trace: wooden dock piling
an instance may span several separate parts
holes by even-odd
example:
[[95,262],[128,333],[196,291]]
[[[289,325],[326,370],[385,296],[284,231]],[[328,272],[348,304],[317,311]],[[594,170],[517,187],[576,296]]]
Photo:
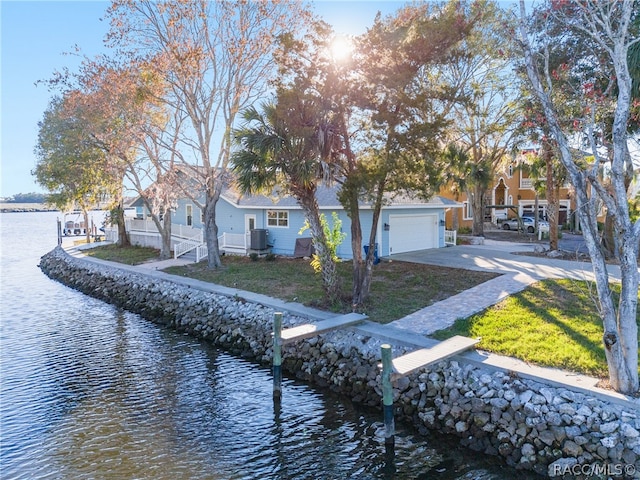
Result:
[[383,406],[385,433],[385,445],[394,445],[395,441],[395,429],[393,407],[393,390],[391,378],[393,369],[392,358],[392,347],[388,344],[381,345],[382,369],[382,380]]
[[354,325],[365,320],[367,316],[362,314],[352,313],[335,317],[312,324],[305,324],[295,327],[282,330],[282,313],[277,311],[274,315],[273,334],[273,394],[274,398],[280,398],[281,394],[282,370],[282,345],[309,338],[340,328]]
[[282,363],[281,348],[282,342],[281,338],[282,322],[282,313],[277,311],[274,315],[273,334],[273,396],[277,398],[281,398],[282,368]]
[[434,363],[473,347],[480,340],[459,336],[455,336],[427,349],[420,349],[397,358],[393,360],[391,346],[387,344],[381,344],[382,374],[381,378],[383,399],[383,406],[385,433],[385,444],[393,446],[395,441],[395,429],[393,407],[393,381]]

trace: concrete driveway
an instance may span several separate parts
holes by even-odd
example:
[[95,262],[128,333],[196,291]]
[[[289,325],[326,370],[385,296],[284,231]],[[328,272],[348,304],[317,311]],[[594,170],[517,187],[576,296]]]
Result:
[[[526,243],[519,243],[485,240],[485,245],[461,245],[437,249],[424,250],[393,255],[387,258],[393,260],[443,266],[447,267],[507,274],[523,273],[536,279],[551,278],[568,278],[594,280],[591,262],[570,261],[522,255],[527,252],[534,252],[536,244]],[[611,264],[608,268],[611,277],[618,279],[620,274],[619,267]]]
[[[426,335],[450,326],[459,318],[465,318],[481,311],[499,302],[508,296],[521,291],[533,283],[546,278],[570,278],[578,280],[594,280],[591,263],[527,256],[518,253],[534,252],[535,245],[528,243],[516,243],[486,240],[484,245],[471,245],[457,246],[392,255],[386,260],[410,262],[462,269],[491,272],[500,274],[499,276],[463,292],[429,306],[391,323],[393,326]],[[611,279],[620,279],[620,268],[611,264],[608,268]]]

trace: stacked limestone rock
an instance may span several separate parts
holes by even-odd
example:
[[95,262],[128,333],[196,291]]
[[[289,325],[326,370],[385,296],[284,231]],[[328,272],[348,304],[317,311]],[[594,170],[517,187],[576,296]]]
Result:
[[[591,475],[565,475],[586,470],[570,470],[575,466],[613,464],[621,474],[615,478],[640,478],[640,413],[637,405],[611,403],[563,388],[554,388],[501,371],[495,372],[455,361],[443,361],[431,367],[428,372],[420,372],[397,380],[394,393],[397,416],[414,422],[419,429],[435,429],[461,437],[464,445],[487,454],[501,456],[511,465],[545,474],[564,474],[566,478],[586,478]],[[102,299],[153,321],[207,340],[228,351],[266,364],[271,362],[273,309],[240,298],[214,294],[139,274],[88,262],[71,257],[58,247],[42,258],[40,267],[49,276],[94,297]],[[381,340],[348,331],[337,331],[285,346],[283,350],[283,368],[299,377],[347,395],[356,402],[380,407],[381,399],[379,363]],[[304,318],[284,314],[283,323],[284,328],[307,322]],[[402,355],[406,349],[394,346],[394,356]]]
[[487,454],[504,456],[509,464],[546,473],[546,467],[561,459],[559,465],[610,463],[640,467],[640,416],[636,410],[605,402],[592,397],[560,388],[553,388],[503,372],[485,373],[470,365],[461,365],[454,360],[445,365],[438,365],[434,372],[420,374],[410,381],[400,399],[405,412],[417,417],[428,427],[462,436],[464,445]]

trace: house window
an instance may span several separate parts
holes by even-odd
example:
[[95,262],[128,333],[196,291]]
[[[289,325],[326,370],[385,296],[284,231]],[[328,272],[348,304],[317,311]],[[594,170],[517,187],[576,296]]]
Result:
[[288,227],[288,211],[269,210],[271,211],[267,211],[267,225],[270,227]]
[[191,205],[186,205],[186,225],[188,226],[192,226],[193,224],[193,206]]
[[508,169],[508,177],[511,178],[513,177],[513,165],[511,164],[509,164]]
[[463,202],[464,207],[463,210],[463,220],[468,220],[473,219],[473,212],[471,207],[471,203],[467,201]]

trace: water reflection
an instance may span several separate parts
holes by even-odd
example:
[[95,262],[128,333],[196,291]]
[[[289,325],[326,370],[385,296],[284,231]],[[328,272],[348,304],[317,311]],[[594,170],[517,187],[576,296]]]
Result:
[[[282,399],[274,403],[271,371],[222,352],[205,343],[173,332],[48,280],[36,267],[40,257],[55,245],[55,214],[24,214],[12,218],[9,230],[3,213],[0,336],[0,432],[0,477],[10,479],[322,479],[511,479],[514,471],[500,469],[491,459],[457,448],[457,440],[441,436],[421,437],[406,426],[398,425],[394,452],[385,448],[382,414],[284,377]],[[535,478],[518,472],[519,479]]]

